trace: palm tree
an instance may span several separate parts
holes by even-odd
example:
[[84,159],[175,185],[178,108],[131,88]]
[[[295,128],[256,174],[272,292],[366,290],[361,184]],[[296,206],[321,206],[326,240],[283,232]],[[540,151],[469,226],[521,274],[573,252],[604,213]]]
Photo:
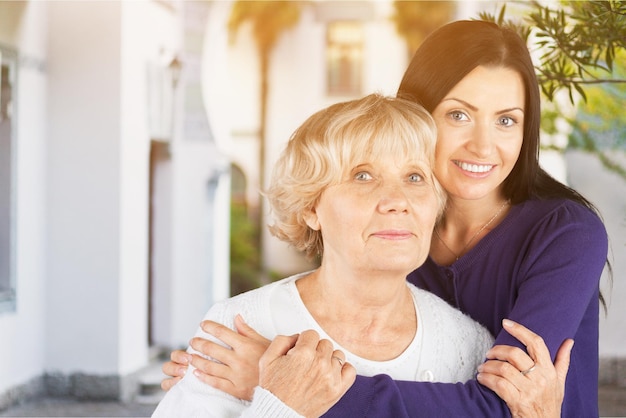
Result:
[[436,29],[448,22],[453,18],[456,6],[454,1],[415,1],[395,0],[393,4],[395,12],[392,18],[396,24],[397,33],[406,40],[409,57],[415,52],[426,36]]
[[[250,23],[252,27],[252,33],[256,44],[260,68],[260,110],[259,143],[259,184],[261,188],[265,188],[266,134],[267,103],[269,88],[269,75],[271,54],[278,40],[283,33],[297,24],[300,18],[301,3],[297,1],[252,1],[236,0],[233,5],[228,24],[229,34],[233,37],[245,23]],[[263,206],[261,198],[257,212],[258,238],[257,246],[262,273],[265,271],[262,254],[263,214]]]

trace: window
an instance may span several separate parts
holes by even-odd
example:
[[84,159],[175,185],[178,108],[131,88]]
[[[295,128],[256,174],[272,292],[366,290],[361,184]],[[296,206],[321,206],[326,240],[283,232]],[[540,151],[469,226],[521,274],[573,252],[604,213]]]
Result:
[[363,43],[364,34],[362,26],[357,22],[341,21],[337,21],[328,24],[327,29],[327,86],[329,95],[352,95],[357,96],[361,94]]
[[13,218],[15,201],[14,186],[15,143],[14,134],[14,116],[13,95],[16,89],[15,83],[17,64],[17,55],[14,51],[0,46],[0,311],[11,310],[15,308],[14,250],[14,225]]

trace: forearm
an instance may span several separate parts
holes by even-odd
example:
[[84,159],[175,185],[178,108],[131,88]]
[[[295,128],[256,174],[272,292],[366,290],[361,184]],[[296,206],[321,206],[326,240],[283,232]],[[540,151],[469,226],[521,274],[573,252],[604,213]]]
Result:
[[325,417],[368,416],[395,418],[432,417],[474,417],[478,416],[501,417],[511,417],[507,405],[497,395],[474,380],[464,383],[442,383],[395,381],[385,375],[379,375],[374,377],[366,377],[358,376],[356,382],[341,400],[327,413]]

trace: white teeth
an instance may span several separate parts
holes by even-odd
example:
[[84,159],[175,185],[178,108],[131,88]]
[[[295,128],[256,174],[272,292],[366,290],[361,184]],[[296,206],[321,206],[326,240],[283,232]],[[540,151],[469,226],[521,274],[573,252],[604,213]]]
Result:
[[472,172],[475,173],[483,173],[489,171],[493,168],[493,165],[487,165],[469,164],[464,162],[460,162],[456,161],[455,164],[456,164],[461,168],[466,171]]

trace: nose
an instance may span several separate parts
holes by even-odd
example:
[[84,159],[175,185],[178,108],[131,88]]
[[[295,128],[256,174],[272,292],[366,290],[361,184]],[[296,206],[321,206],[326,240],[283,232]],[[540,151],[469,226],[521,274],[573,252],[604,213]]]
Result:
[[382,213],[404,213],[408,212],[409,206],[408,196],[407,195],[401,184],[384,184],[379,189],[379,197],[378,210]]
[[492,152],[495,143],[496,137],[493,126],[486,122],[482,122],[475,125],[470,138],[466,145],[466,148],[480,158],[488,157]]

